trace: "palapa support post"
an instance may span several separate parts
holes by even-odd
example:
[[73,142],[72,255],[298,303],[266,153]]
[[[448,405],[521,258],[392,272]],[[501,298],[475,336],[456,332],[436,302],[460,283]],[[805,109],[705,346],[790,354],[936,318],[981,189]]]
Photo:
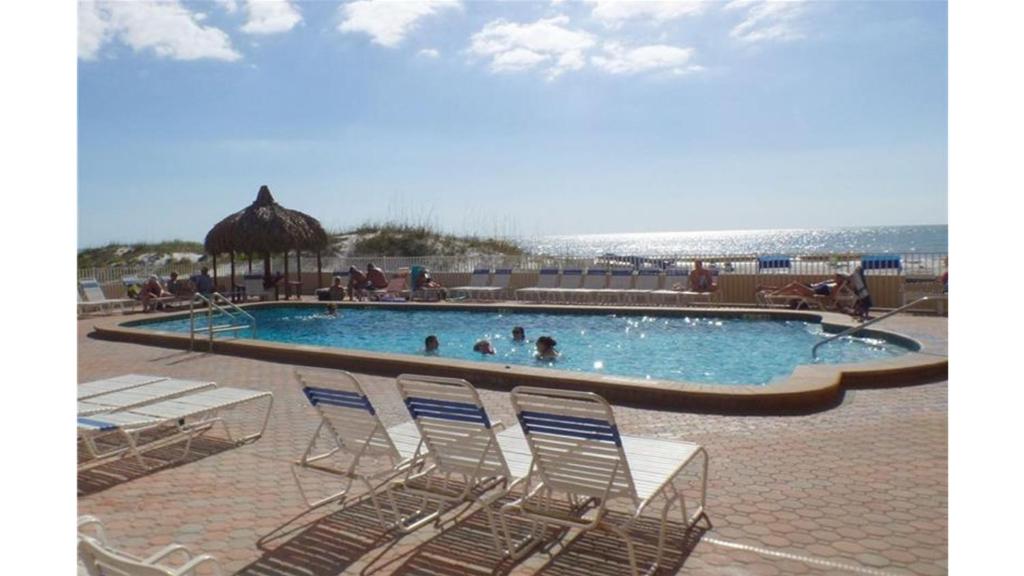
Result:
[[248,273],[251,274],[252,272],[253,253],[249,251],[248,256]]
[[236,301],[238,298],[236,291],[235,274],[235,255],[234,251],[230,251],[229,255],[230,257],[230,276],[229,291],[232,301]]
[[296,249],[296,273],[297,277],[296,294],[296,298],[301,300],[302,290],[302,282],[301,259],[301,249]]
[[322,270],[321,251],[317,249],[316,253],[317,269],[317,288],[323,288],[322,274]]
[[289,264],[288,251],[286,248],[283,255],[284,276],[283,279],[284,284],[285,296],[286,301],[290,296],[290,292],[288,287],[289,277]]

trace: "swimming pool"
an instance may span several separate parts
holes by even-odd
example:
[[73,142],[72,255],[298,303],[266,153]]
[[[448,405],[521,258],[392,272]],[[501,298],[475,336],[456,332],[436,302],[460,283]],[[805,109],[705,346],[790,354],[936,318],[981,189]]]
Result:
[[[822,339],[824,332],[818,323],[795,320],[756,319],[726,315],[675,315],[607,313],[568,313],[495,309],[459,310],[341,307],[335,316],[328,316],[323,306],[265,306],[250,310],[257,320],[257,340],[410,355],[423,357],[424,337],[433,333],[441,341],[438,357],[472,361],[498,366],[522,366],[645,379],[668,380],[709,384],[763,386],[791,374],[798,365],[812,363],[811,347]],[[892,359],[913,349],[880,338],[844,338],[820,349],[820,363],[856,363]],[[543,334],[556,338],[561,355],[556,362],[535,361],[532,341]],[[188,333],[189,319],[129,322],[126,326],[148,330]],[[472,351],[474,342],[487,338],[496,348],[496,355],[485,356]],[[524,326],[529,343],[519,346],[510,339],[513,326]]]

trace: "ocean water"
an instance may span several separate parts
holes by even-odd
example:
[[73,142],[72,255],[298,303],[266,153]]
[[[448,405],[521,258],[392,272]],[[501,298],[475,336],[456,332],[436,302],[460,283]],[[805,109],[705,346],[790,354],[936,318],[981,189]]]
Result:
[[519,241],[528,251],[553,255],[586,257],[606,254],[654,256],[782,254],[803,255],[826,253],[868,253],[935,254],[948,252],[948,225],[927,225],[923,226],[895,226],[770,230],[735,230],[562,235],[542,236]]
[[[332,317],[321,308],[272,307],[251,310],[257,320],[257,339],[293,344],[324,346],[422,356],[425,336],[435,334],[440,340],[440,357],[502,365],[517,365],[646,379],[651,378],[727,385],[763,385],[791,373],[798,364],[812,364],[811,347],[822,339],[821,325],[796,321],[749,320],[693,316],[686,317],[604,314],[562,314],[501,311],[439,311],[368,308],[342,308]],[[883,339],[843,338],[821,348],[819,356],[823,363],[854,362],[887,359],[909,351]],[[533,356],[535,345],[513,343],[510,333],[514,326],[524,326],[528,341],[545,334],[556,338],[561,356],[555,362],[538,362]],[[188,332],[188,319],[141,324],[138,328]],[[498,353],[485,356],[471,350],[478,339],[489,339]]]

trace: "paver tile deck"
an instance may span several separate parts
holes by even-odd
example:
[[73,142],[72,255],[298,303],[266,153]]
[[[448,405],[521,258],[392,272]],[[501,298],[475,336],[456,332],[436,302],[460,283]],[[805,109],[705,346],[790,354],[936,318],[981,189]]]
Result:
[[[723,416],[616,407],[616,417],[624,434],[685,439],[705,445],[711,457],[707,507],[711,525],[687,534],[674,532],[665,574],[946,574],[948,497],[947,474],[947,381],[906,387],[865,389],[847,392],[842,404],[830,410],[802,416]],[[105,522],[109,538],[129,551],[142,555],[174,541],[217,556],[229,574],[510,574],[595,575],[624,573],[628,566],[623,546],[608,533],[568,534],[554,546],[512,566],[493,555],[482,513],[471,506],[438,531],[431,526],[396,540],[383,537],[367,502],[328,506],[307,516],[261,548],[256,543],[305,508],[289,469],[319,422],[292,378],[293,366],[250,359],[104,341],[87,336],[93,325],[123,321],[122,316],[84,318],[78,321],[78,379],[82,382],[133,372],[216,382],[220,385],[272,391],[276,398],[265,437],[239,448],[211,439],[200,442],[189,461],[147,473],[126,461],[79,474],[79,514],[93,514]],[[408,420],[392,378],[358,374],[388,426]],[[885,322],[888,327],[934,343],[946,342],[946,319],[899,316]],[[507,392],[479,391],[491,418],[514,422]],[[332,489],[328,479],[320,479],[324,492]]]

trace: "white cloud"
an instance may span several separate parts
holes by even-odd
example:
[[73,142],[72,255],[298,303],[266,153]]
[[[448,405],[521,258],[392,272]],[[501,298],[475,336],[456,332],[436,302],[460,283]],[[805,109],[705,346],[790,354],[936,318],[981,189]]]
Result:
[[440,54],[437,49],[429,48],[425,48],[418,51],[417,54],[422,57],[434,59],[438,58]]
[[247,0],[246,9],[248,15],[247,22],[240,28],[244,32],[250,34],[271,34],[287,32],[303,20],[299,10],[287,0]]
[[708,4],[707,2],[682,0],[657,1],[585,0],[593,6],[591,16],[610,27],[616,27],[629,20],[646,20],[658,24],[684,17],[701,13]]
[[222,9],[229,13],[235,13],[237,10],[237,0],[214,0]]
[[527,24],[514,23],[501,19],[490,22],[471,37],[470,54],[491,58],[490,68],[495,72],[523,71],[544,64],[546,75],[550,80],[569,70],[578,70],[585,65],[584,52],[595,44],[594,36],[584,31],[570,29],[565,26],[569,20],[567,16],[561,15]]
[[739,40],[752,43],[756,42],[774,40],[791,40],[804,37],[796,24],[805,7],[803,0],[772,1],[764,0],[734,0],[723,8],[728,11],[745,11],[744,20],[733,28],[730,32],[730,36]]
[[661,44],[632,47],[627,47],[615,42],[610,42],[603,45],[604,55],[593,56],[591,60],[594,66],[611,74],[622,75],[653,71],[669,71],[675,74],[681,74],[702,70],[700,66],[689,64],[694,54],[694,49]]
[[445,10],[461,8],[461,0],[421,0],[417,1],[399,0],[358,0],[341,6],[340,11],[344,19],[337,29],[343,32],[360,32],[368,34],[374,43],[388,47],[394,47],[400,44],[407,34],[415,28],[419,20]]
[[137,52],[151,49],[157,56],[177,60],[213,59],[232,61],[240,59],[241,55],[234,50],[227,34],[216,27],[200,25],[200,16],[188,10],[175,0],[162,2],[82,2],[79,12],[79,57],[88,61],[96,58],[102,46],[116,38]]

